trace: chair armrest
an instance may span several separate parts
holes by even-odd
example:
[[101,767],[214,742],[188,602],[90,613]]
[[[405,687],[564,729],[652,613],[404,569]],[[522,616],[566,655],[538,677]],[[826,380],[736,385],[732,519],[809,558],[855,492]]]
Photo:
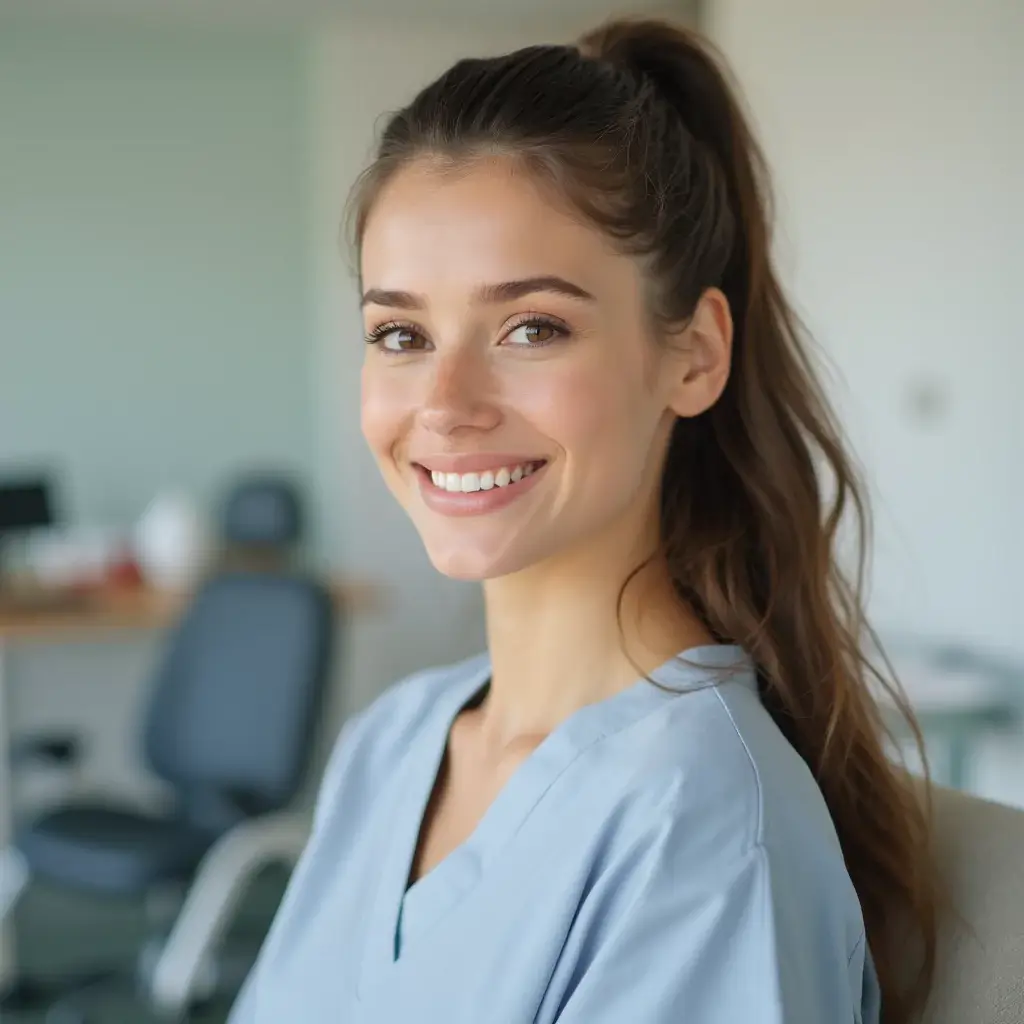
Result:
[[13,908],[28,881],[29,875],[28,867],[21,853],[13,845],[5,848],[0,848],[0,923]]
[[11,761],[16,767],[26,763],[40,763],[61,767],[70,767],[81,759],[83,744],[80,738],[72,734],[50,734],[15,738],[11,746]]
[[282,812],[246,820],[233,828],[218,840],[203,859],[174,926],[154,967],[150,983],[150,998],[156,1009],[169,1014],[180,1013],[187,1005],[205,961],[226,929],[248,884],[265,865],[275,862],[293,865],[306,845],[311,831],[310,814]]

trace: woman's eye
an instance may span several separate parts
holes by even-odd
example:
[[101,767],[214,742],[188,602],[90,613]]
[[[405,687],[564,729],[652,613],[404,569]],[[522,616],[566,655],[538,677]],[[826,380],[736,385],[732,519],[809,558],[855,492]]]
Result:
[[552,323],[544,321],[530,321],[515,327],[507,336],[505,340],[513,344],[534,347],[540,347],[556,340],[566,332]]
[[401,352],[418,351],[425,347],[425,339],[418,331],[405,327],[391,327],[373,332],[372,341],[385,350],[391,352]]

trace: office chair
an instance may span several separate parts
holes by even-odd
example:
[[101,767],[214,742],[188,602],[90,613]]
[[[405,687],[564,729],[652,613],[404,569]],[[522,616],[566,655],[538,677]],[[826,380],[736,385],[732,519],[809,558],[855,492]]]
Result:
[[[152,1007],[175,1018],[185,1013],[209,976],[214,950],[246,885],[263,866],[274,861],[294,862],[308,835],[308,817],[287,810],[303,779],[330,660],[334,618],[329,593],[315,581],[286,573],[223,572],[202,585],[172,638],[158,671],[144,735],[144,750],[152,770],[171,786],[176,798],[172,811],[159,816],[105,803],[71,803],[43,815],[20,832],[15,842],[29,876],[99,893],[140,896],[167,884],[191,885],[167,939],[154,951],[150,948],[139,980]],[[57,999],[48,1021],[86,1020],[75,1009],[74,996],[82,993],[84,985],[72,986],[71,996]],[[7,1003],[34,1002],[40,993],[27,984],[11,994]],[[88,988],[102,980],[95,974],[82,982]]]

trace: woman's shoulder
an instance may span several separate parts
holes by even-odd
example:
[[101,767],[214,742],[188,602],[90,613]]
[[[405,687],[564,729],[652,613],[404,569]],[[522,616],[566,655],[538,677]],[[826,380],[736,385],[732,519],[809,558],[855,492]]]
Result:
[[802,865],[815,873],[842,880],[846,874],[841,847],[826,802],[810,770],[763,705],[752,673],[680,694],[622,738],[611,769],[621,776],[626,761],[633,766],[625,796],[631,799],[643,791],[641,806],[649,809],[652,828],[661,832],[669,821],[675,822],[672,838],[693,862],[721,864],[730,857],[743,858],[757,847],[772,863]]
[[[595,767],[607,775],[594,783],[610,794],[614,822],[629,824],[610,837],[610,863],[639,863],[650,898],[657,901],[679,892],[714,894],[748,884],[782,912],[799,905],[819,936],[848,957],[864,934],[859,904],[825,799],[809,769],[762,704],[753,674],[682,693],[624,733]],[[624,780],[617,791],[612,778]]]
[[[755,680],[746,685],[739,681],[719,685],[703,695],[702,722],[695,723],[703,742],[693,744],[683,759],[693,767],[700,760],[701,791],[680,792],[676,810],[682,821],[695,826],[699,819],[707,842],[702,852],[705,862],[728,871],[728,863],[755,858],[761,865],[776,900],[805,900],[808,908],[817,904],[817,912],[833,919],[833,926],[842,933],[844,948],[853,949],[863,932],[859,903],[828,806],[813,773],[762,703]],[[695,853],[692,827],[678,838],[691,854]]]
[[727,686],[718,687],[714,695],[719,708],[723,732],[731,737],[730,749],[736,777],[750,794],[756,816],[755,839],[769,851],[782,851],[799,859],[802,852],[813,854],[840,866],[845,871],[841,846],[823,794],[810,768],[763,705],[755,687]]

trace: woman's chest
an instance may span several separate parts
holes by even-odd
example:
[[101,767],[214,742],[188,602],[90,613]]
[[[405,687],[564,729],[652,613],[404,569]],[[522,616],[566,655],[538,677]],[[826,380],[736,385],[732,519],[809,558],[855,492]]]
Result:
[[548,988],[582,898],[587,878],[587,859],[572,848],[553,858],[551,829],[525,828],[507,848],[485,861],[461,846],[407,892],[402,884],[403,862],[395,822],[383,816],[372,826],[364,820],[357,843],[318,845],[286,902],[260,967],[254,1024],[280,1024],[281,1020],[299,1019],[305,1024],[380,1024],[413,1019],[458,1024],[530,1023],[551,997]]
[[472,732],[473,722],[458,722],[453,728],[449,744],[423,817],[416,844],[416,853],[409,879],[409,885],[416,884],[471,838],[518,768],[530,753],[530,749],[515,749],[497,757],[487,751],[478,734]]

